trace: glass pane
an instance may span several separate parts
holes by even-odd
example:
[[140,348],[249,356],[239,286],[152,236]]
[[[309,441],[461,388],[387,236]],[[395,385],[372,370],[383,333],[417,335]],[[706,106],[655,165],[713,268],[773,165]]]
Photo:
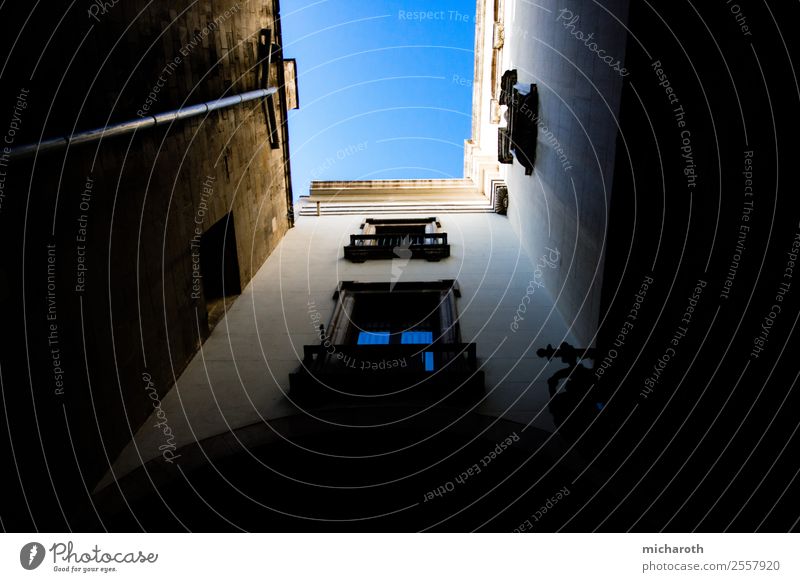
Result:
[[[401,333],[401,344],[417,344],[428,345],[432,343],[433,339],[433,333],[430,331],[410,331]],[[434,372],[434,352],[423,352],[422,357],[425,371]]]
[[430,331],[410,331],[401,333],[401,344],[431,344],[433,340],[433,333]]
[[424,352],[423,355],[425,366],[425,371],[430,371],[428,372],[434,371],[434,354],[431,352]]
[[360,345],[388,345],[390,340],[390,334],[388,331],[372,332],[367,332],[363,331],[359,333],[357,344]]

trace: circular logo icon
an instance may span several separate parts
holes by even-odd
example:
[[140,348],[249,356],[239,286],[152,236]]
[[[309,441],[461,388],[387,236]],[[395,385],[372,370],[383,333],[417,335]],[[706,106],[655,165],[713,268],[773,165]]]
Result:
[[23,546],[20,552],[20,562],[23,568],[27,570],[33,570],[40,566],[44,559],[46,552],[44,547],[42,544],[35,542],[30,542]]

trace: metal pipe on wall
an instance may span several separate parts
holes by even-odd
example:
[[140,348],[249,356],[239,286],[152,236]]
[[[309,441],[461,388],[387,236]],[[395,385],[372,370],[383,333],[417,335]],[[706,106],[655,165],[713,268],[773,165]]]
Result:
[[37,152],[41,154],[66,148],[71,145],[80,145],[135,132],[139,130],[148,129],[234,106],[243,103],[266,97],[277,92],[277,87],[263,88],[206,102],[118,123],[99,128],[78,132],[68,136],[44,139],[38,143],[27,144],[13,148],[10,153],[10,159],[19,159],[31,156]]

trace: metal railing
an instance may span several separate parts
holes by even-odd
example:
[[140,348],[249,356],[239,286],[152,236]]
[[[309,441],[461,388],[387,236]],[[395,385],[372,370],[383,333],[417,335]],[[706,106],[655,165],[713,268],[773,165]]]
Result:
[[44,139],[37,143],[26,144],[12,149],[10,153],[10,159],[19,159],[28,157],[33,155],[47,153],[68,147],[85,144],[142,130],[168,125],[181,120],[209,113],[213,111],[228,108],[243,103],[263,98],[276,93],[278,88],[270,87],[229,96],[206,102],[139,118],[79,132],[66,136]]
[[350,244],[354,246],[388,246],[392,247],[420,245],[447,244],[447,233],[427,233],[423,234],[417,233],[412,234],[395,233],[391,234],[354,234],[350,235]]
[[[435,342],[430,344],[345,345],[328,345],[320,344],[303,346],[303,364],[319,372],[339,374],[384,369],[380,364],[397,360],[418,358],[427,352],[434,354],[436,359],[436,369],[440,371],[475,371],[477,367],[476,343],[445,343]],[[412,365],[404,368],[411,373],[420,371],[421,365]]]

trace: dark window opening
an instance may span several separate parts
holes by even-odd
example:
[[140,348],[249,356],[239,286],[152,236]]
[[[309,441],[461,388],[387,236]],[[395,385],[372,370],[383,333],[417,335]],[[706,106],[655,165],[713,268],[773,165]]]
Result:
[[417,330],[436,332],[440,331],[438,308],[441,299],[439,294],[378,292],[362,294],[355,303],[350,318],[350,333],[347,338],[347,343],[354,344],[359,332],[385,332],[389,334],[389,344],[399,344],[401,334],[408,331]]
[[[442,298],[440,294],[411,292],[403,293],[383,293],[378,292],[363,295],[355,302],[346,340],[349,345],[384,345],[389,346],[404,345],[430,346],[442,333],[441,318],[439,311]],[[431,372],[436,369],[434,353],[429,351],[412,354],[412,366]]]
[[208,322],[209,330],[213,328],[223,317],[228,306],[234,298],[241,294],[241,285],[233,214],[229,213],[211,226],[201,237],[200,254],[200,263],[203,289],[208,315]]
[[475,343],[462,344],[456,306],[459,290],[455,280],[424,282],[374,283],[342,282],[334,296],[336,306],[328,326],[319,325],[320,344],[304,346],[303,366],[290,377],[293,395],[308,403],[368,396],[362,403],[374,405],[376,397],[409,401],[422,400],[440,402],[452,398],[473,398],[483,393],[483,373],[478,369]]

